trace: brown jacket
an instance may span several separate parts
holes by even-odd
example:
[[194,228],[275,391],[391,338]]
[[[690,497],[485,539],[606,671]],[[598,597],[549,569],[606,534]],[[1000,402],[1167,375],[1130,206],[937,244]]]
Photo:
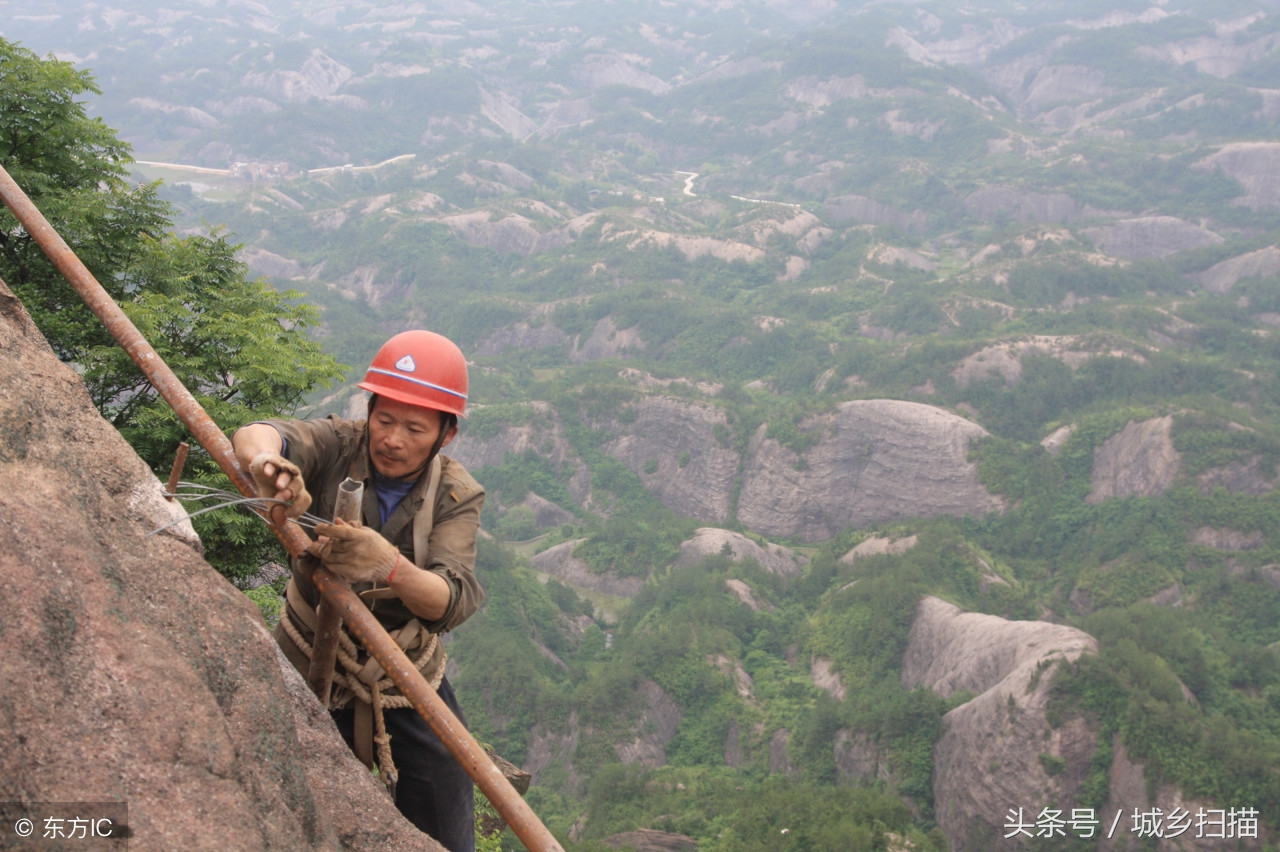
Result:
[[[424,475],[382,526],[367,448],[366,421],[341,420],[333,416],[321,420],[269,420],[286,441],[285,457],[299,466],[313,502],[309,512],[325,519],[332,518],[339,484],[348,477],[365,483],[361,522],[379,531],[411,561],[415,562],[413,535],[414,518],[425,500],[428,477]],[[422,624],[431,633],[446,633],[461,624],[478,609],[485,595],[475,576],[476,537],[485,492],[460,463],[441,454],[441,475],[434,505],[433,524],[420,567],[439,575],[449,583],[453,594],[443,618]],[[416,616],[395,596],[378,599],[361,598],[386,629],[397,629]],[[314,608],[321,598],[317,589],[305,578],[295,560],[292,579],[305,600]],[[305,676],[308,662],[292,642],[277,632],[287,656]],[[443,662],[443,648],[435,643],[435,660],[421,668],[428,681]],[[308,642],[313,641],[309,629],[295,622]],[[352,585],[357,594],[373,587],[366,583]]]

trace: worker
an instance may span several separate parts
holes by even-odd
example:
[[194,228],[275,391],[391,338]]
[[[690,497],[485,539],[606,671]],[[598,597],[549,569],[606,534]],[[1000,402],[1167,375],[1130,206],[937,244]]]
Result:
[[[458,418],[465,415],[468,387],[467,363],[457,346],[439,334],[416,329],[393,336],[378,352],[359,387],[370,393],[366,419],[271,420],[248,424],[231,437],[238,461],[251,472],[261,496],[287,501],[286,515],[297,518],[304,512],[331,519],[339,485],[346,477],[365,484],[360,522],[316,525],[311,553],[347,581],[461,721],[463,717],[452,688],[444,675],[445,653],[438,636],[457,627],[476,611],[484,596],[475,576],[476,543],[484,492],[460,463],[440,453],[457,435]],[[345,635],[330,705],[341,734],[367,766],[377,766],[402,815],[453,852],[474,850],[473,781],[355,638]],[[293,665],[306,675],[320,596],[295,558],[276,638]]]

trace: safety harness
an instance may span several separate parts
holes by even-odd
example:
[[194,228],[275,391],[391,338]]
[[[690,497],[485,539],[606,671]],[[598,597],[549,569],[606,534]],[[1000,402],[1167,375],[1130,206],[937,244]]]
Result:
[[[373,769],[375,761],[381,778],[394,800],[397,775],[390,749],[390,736],[385,729],[384,710],[411,707],[409,699],[399,694],[393,681],[379,664],[343,626],[339,637],[338,660],[345,672],[334,672],[330,709],[341,709],[354,702],[354,753],[368,767]],[[438,689],[444,675],[445,654],[441,653],[440,665],[432,672],[423,671],[435,658],[439,637],[427,630],[416,617],[388,633],[423,674],[432,689]],[[314,635],[318,624],[316,613],[291,578],[286,589],[286,612],[279,621],[282,629],[308,661],[312,655],[312,647],[299,630],[299,625],[304,626]],[[413,520],[414,563],[421,568],[427,563],[429,538],[434,522],[434,506],[441,473],[440,457],[436,455],[430,463],[427,487],[423,502]],[[376,586],[359,594],[366,601],[397,597],[388,586]]]

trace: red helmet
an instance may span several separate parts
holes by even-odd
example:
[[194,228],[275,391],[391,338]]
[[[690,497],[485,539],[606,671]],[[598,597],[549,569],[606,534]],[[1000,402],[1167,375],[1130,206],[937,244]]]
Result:
[[439,334],[423,330],[412,330],[395,335],[380,348],[358,388],[408,404],[464,416],[468,390],[468,369],[463,354],[453,342]]

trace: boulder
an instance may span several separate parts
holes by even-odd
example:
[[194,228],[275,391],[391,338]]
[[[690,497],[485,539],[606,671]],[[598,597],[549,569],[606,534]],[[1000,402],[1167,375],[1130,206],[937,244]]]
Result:
[[0,627],[0,675],[6,684],[0,706],[0,802],[126,802],[132,850],[204,849],[216,837],[219,849],[437,849],[437,845],[402,819],[367,771],[351,756],[327,715],[280,657],[256,607],[204,561],[189,528],[146,536],[173,518],[174,509],[160,497],[161,483],[94,408],[78,374],[58,360],[12,293],[0,282],[0,512],[7,534],[0,538],[0,591],[8,603]]
[[748,446],[737,516],[746,527],[772,538],[800,537],[804,541],[827,540],[848,526],[863,527],[887,521],[939,515],[980,515],[1003,508],[1003,501],[987,492],[978,480],[976,464],[968,459],[969,442],[988,435],[979,425],[936,407],[898,400],[863,400],[840,403],[835,412],[802,422],[801,432],[818,435],[816,442],[801,455],[767,436],[767,427],[762,425]]

